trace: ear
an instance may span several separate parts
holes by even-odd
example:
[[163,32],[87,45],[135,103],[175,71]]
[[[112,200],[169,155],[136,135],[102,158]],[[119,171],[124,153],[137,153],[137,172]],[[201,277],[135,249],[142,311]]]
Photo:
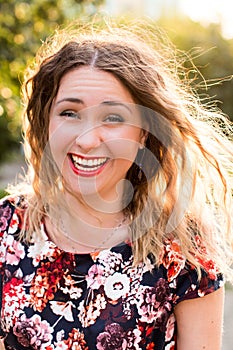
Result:
[[140,142],[144,147],[148,136],[148,132],[146,130],[142,129],[141,131],[141,135]]

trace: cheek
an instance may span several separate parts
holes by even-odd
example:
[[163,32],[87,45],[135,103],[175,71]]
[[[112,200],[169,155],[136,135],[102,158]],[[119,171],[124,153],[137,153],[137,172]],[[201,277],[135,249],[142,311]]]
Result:
[[113,154],[115,158],[121,159],[129,162],[132,163],[136,157],[138,149],[138,144],[139,143],[126,140],[122,140],[122,141],[116,144]]
[[116,158],[120,158],[124,160],[126,160],[132,163],[136,157],[140,144],[140,133],[137,128],[137,130],[133,129],[123,133],[119,134],[117,138],[111,142],[109,142],[109,147],[113,156]]
[[52,157],[55,162],[60,170],[62,170],[66,156],[66,151],[69,147],[69,139],[64,133],[64,128],[56,123],[52,121],[51,120],[49,127],[49,146]]
[[67,125],[64,121],[61,121],[56,118],[51,118],[49,125],[49,139],[53,141],[55,144],[55,140],[57,141],[61,141],[68,138],[70,131]]

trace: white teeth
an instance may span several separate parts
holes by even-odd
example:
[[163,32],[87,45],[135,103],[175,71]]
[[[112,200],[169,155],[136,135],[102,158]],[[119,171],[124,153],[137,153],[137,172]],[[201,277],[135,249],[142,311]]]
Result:
[[101,158],[89,159],[83,158],[73,155],[71,155],[73,161],[76,168],[81,170],[88,171],[92,171],[96,170],[101,166],[107,161],[107,158],[105,157]]
[[100,166],[94,167],[89,168],[80,166],[76,163],[75,162],[75,167],[79,170],[85,171],[88,172],[94,171],[98,169],[99,167]]

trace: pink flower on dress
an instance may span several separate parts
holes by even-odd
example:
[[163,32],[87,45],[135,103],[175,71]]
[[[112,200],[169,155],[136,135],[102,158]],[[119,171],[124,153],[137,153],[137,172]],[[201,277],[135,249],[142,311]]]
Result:
[[96,346],[98,350],[131,350],[129,349],[136,350],[134,349],[140,350],[139,345],[138,345],[141,339],[140,336],[140,332],[139,330],[129,331],[125,332],[123,328],[118,324],[117,323],[113,323],[108,325],[107,325],[104,332],[100,333],[98,337],[97,338],[97,342]]
[[17,338],[20,344],[21,344],[25,347],[29,347],[29,348],[38,350],[45,349],[49,344],[51,342],[53,329],[48,323],[47,321],[41,321],[40,316],[35,314],[30,318],[26,318],[26,314],[23,314],[16,323],[13,329],[13,332]]
[[106,277],[112,274],[119,269],[123,261],[122,255],[118,253],[113,252],[109,250],[104,250],[100,252],[96,258],[96,261],[97,265],[101,266],[104,271]]
[[11,215],[11,209],[8,205],[7,207],[3,208],[5,207],[0,207],[0,231],[3,232],[5,231],[7,227],[8,221],[10,219]]
[[170,341],[172,338],[174,334],[175,328],[175,322],[176,322],[174,314],[171,314],[169,318],[167,323],[165,337],[165,341]]
[[6,218],[2,216],[1,218],[0,216],[0,231],[3,232],[6,230],[8,221],[7,220]]
[[172,308],[172,296],[169,289],[168,282],[164,279],[160,278],[156,283],[155,287],[143,287],[139,293],[139,302],[137,306],[138,308],[138,312],[141,317],[140,322],[152,323],[153,321],[155,327],[159,328],[163,333],[165,330],[166,324],[169,317],[169,314]]
[[12,265],[17,265],[21,258],[22,259],[23,259],[25,255],[25,251],[23,245],[19,242],[14,239],[14,236],[10,235],[7,238],[7,244],[6,259],[6,263]]
[[126,350],[127,348],[127,342],[126,335],[123,329],[120,325],[116,323],[112,323],[112,324],[107,325],[104,332],[99,334],[97,338],[97,342],[96,347],[99,350]]
[[100,286],[105,284],[105,279],[103,267],[99,265],[95,265],[95,264],[91,266],[86,277],[87,285],[88,288],[95,289],[99,289]]

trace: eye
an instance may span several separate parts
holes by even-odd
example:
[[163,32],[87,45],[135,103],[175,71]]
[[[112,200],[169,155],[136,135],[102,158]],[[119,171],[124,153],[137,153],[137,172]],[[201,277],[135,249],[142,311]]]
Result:
[[70,119],[80,119],[80,117],[79,113],[76,112],[72,110],[66,110],[62,111],[59,115]]
[[109,123],[120,123],[124,122],[124,118],[121,116],[117,114],[109,114],[104,120],[104,122]]

